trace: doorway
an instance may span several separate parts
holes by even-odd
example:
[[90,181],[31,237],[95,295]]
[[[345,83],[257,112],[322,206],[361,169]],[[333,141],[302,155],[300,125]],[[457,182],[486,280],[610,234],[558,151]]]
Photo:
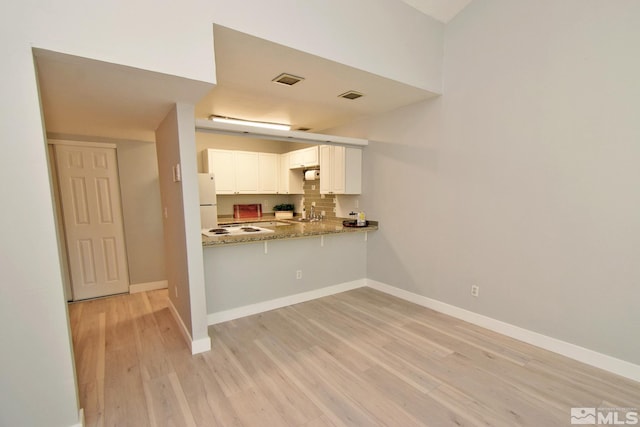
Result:
[[63,260],[63,266],[67,299],[75,301],[129,292],[129,282],[116,150],[115,144],[83,143],[76,143],[61,141],[49,141],[52,148],[51,166],[58,220],[58,230]]

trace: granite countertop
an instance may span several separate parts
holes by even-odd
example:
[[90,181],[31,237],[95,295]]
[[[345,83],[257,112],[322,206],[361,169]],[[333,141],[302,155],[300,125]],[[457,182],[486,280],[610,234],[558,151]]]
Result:
[[233,218],[225,219],[221,218],[220,224],[235,223],[256,223],[257,226],[261,226],[259,222],[269,222],[276,221],[279,223],[286,223],[286,225],[263,226],[265,228],[275,229],[275,233],[259,234],[221,235],[222,236],[209,237],[202,235],[202,243],[203,247],[210,247],[231,244],[249,243],[253,242],[307,237],[312,236],[342,233],[363,232],[378,230],[378,221],[368,221],[368,226],[364,227],[346,227],[342,225],[343,218],[339,218],[334,220],[325,220],[313,222],[300,222],[296,219],[279,219],[277,220],[273,217],[263,217],[262,218],[235,220]]

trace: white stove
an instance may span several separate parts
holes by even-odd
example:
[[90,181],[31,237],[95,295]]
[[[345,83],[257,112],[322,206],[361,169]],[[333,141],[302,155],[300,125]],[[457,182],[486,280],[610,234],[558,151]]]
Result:
[[256,226],[252,224],[230,224],[226,225],[221,225],[217,228],[209,229],[201,229],[202,234],[206,236],[211,237],[234,235],[244,235],[273,233],[276,232],[272,229],[265,228]]

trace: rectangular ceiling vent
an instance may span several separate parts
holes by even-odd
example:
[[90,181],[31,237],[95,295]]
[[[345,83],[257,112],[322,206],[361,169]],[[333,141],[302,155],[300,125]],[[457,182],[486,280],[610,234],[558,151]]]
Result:
[[356,91],[351,90],[351,91],[346,92],[338,96],[346,99],[353,100],[357,99],[365,95]]
[[304,78],[285,73],[283,73],[278,76],[271,81],[285,85],[291,86],[303,80],[304,80]]

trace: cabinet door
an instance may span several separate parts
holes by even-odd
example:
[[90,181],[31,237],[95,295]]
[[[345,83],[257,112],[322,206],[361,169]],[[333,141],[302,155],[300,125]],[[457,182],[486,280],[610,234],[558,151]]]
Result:
[[289,153],[289,161],[290,167],[291,169],[300,168],[304,167],[303,160],[304,162],[303,155],[303,150],[296,150]]
[[243,194],[257,194],[259,185],[259,157],[258,153],[248,152],[235,152],[235,166],[236,188],[236,193]]
[[344,161],[344,194],[361,194],[362,190],[362,149],[353,147],[343,148],[345,149],[343,157]]
[[301,150],[301,160],[304,167],[313,167],[318,166],[319,162],[318,155],[318,146],[313,146],[315,147],[310,147],[306,149]]
[[208,173],[215,173],[216,187],[216,194],[234,194],[236,190],[235,180],[234,151],[207,149],[208,165]]
[[324,145],[319,147],[320,180],[320,194],[331,194],[333,191],[333,173],[332,169],[331,146]]
[[336,194],[344,194],[346,189],[345,176],[345,147],[335,146],[331,147],[331,158],[332,164],[331,168],[332,180],[332,192]]
[[279,194],[289,194],[289,183],[290,161],[290,153],[284,153],[279,156],[279,168],[278,191]]
[[314,146],[307,148],[293,151],[288,153],[290,155],[289,159],[290,169],[309,167],[313,167],[318,166],[319,162],[318,153],[318,146]]
[[260,194],[276,194],[278,190],[279,163],[277,154],[263,153],[259,153],[259,186],[258,190]]

